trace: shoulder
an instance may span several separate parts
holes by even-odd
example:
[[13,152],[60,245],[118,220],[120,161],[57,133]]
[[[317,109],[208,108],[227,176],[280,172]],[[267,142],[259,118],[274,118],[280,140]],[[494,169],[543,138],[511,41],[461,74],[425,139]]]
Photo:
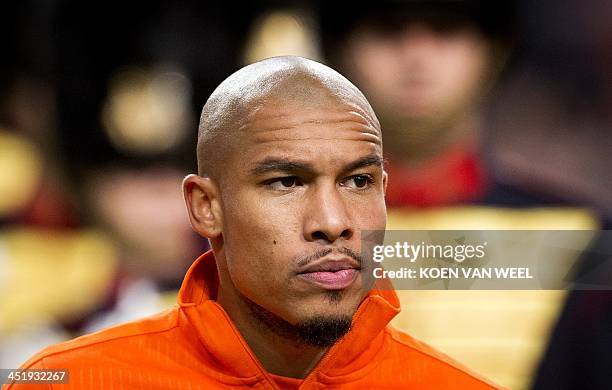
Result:
[[172,338],[170,333],[178,327],[178,308],[172,308],[158,314],[135,321],[115,326],[48,347],[39,352],[23,364],[21,368],[34,368],[39,367],[52,368],[56,366],[68,367],[74,364],[84,365],[89,358],[100,364],[104,356],[121,356],[133,358],[137,354],[142,354],[148,347],[159,346],[166,338],[170,343]]
[[450,378],[454,381],[460,380],[466,383],[477,384],[484,388],[503,389],[503,387],[492,382],[445,354],[439,351],[427,344],[389,325],[385,331],[388,337],[391,341],[392,349],[392,353],[396,354],[398,359],[409,359],[413,361],[422,361],[421,367],[427,367],[427,371],[422,375],[444,375]]

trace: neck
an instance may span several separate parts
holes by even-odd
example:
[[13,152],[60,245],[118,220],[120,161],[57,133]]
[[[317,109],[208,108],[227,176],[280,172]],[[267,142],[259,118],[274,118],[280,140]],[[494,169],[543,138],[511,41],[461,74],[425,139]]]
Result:
[[270,373],[281,376],[296,378],[305,378],[317,364],[328,348],[310,346],[300,342],[292,330],[292,325],[268,312],[264,313],[260,312],[247,300],[232,289],[224,289],[221,281],[217,301],[226,311],[236,327],[264,368]]
[[443,153],[449,148],[463,145],[467,148],[471,148],[475,145],[478,135],[478,116],[470,113],[456,119],[451,123],[411,123],[408,128],[401,127],[397,124],[389,124],[385,128],[384,137],[385,150],[398,161],[412,164],[426,161]]

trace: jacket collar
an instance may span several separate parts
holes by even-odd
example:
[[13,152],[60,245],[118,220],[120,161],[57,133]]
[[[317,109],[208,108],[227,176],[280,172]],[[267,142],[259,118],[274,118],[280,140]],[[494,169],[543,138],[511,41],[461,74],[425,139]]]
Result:
[[[212,251],[208,251],[198,258],[189,269],[185,277],[178,296],[179,305],[206,351],[212,355],[216,370],[230,376],[246,379],[251,378],[256,381],[267,374],[224,310],[215,300],[219,283],[216,262]],[[383,331],[389,322],[400,310],[399,300],[390,283],[378,278],[374,287],[363,300],[354,316],[351,331],[330,349],[315,369],[318,375],[333,377],[342,376],[362,370],[373,361],[383,344]]]

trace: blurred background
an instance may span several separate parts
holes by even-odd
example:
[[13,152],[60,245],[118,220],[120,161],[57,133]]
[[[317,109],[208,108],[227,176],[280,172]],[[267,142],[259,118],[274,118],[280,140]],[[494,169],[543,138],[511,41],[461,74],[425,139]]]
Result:
[[[209,244],[190,230],[180,190],[182,177],[196,171],[195,144],[199,111],[216,85],[241,66],[273,55],[300,55],[329,64],[353,81],[370,100],[382,124],[390,183],[387,195],[390,229],[609,229],[612,216],[612,4],[603,0],[534,1],[374,1],[358,6],[353,2],[257,1],[239,3],[157,0],[145,2],[46,0],[24,0],[0,5],[0,259],[0,368],[14,368],[44,346],[171,307],[187,267]],[[514,388],[606,388],[610,383],[612,336],[612,295],[600,292],[524,291],[399,291],[404,309],[393,324],[433,345],[498,383]]]

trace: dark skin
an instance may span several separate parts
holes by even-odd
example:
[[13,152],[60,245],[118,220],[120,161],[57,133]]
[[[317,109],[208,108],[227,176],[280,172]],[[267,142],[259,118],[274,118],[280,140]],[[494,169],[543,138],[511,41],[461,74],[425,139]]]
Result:
[[[217,115],[213,109],[205,107],[202,122],[209,123],[212,118],[225,122],[221,136],[208,138],[202,133],[199,147],[200,175],[188,175],[182,184],[193,230],[211,240],[219,271],[220,285],[216,300],[228,314],[256,356],[269,373],[303,379],[316,365],[329,347],[309,345],[281,330],[293,326],[315,318],[335,319],[352,317],[374,282],[365,264],[350,285],[338,289],[321,287],[299,276],[303,264],[322,258],[336,260],[360,251],[360,230],[383,230],[386,223],[384,196],[386,177],[382,164],[382,143],[379,125],[366,100],[348,81],[326,67],[307,60],[292,57],[269,60],[253,71],[253,78],[240,79],[247,85],[250,80],[260,86],[272,78],[274,87],[243,100],[245,88],[240,88],[239,115]],[[205,154],[216,158],[202,158],[208,146],[215,145],[215,152]],[[232,88],[222,90],[220,100],[232,95]],[[219,107],[226,111],[228,106],[221,101]]]

